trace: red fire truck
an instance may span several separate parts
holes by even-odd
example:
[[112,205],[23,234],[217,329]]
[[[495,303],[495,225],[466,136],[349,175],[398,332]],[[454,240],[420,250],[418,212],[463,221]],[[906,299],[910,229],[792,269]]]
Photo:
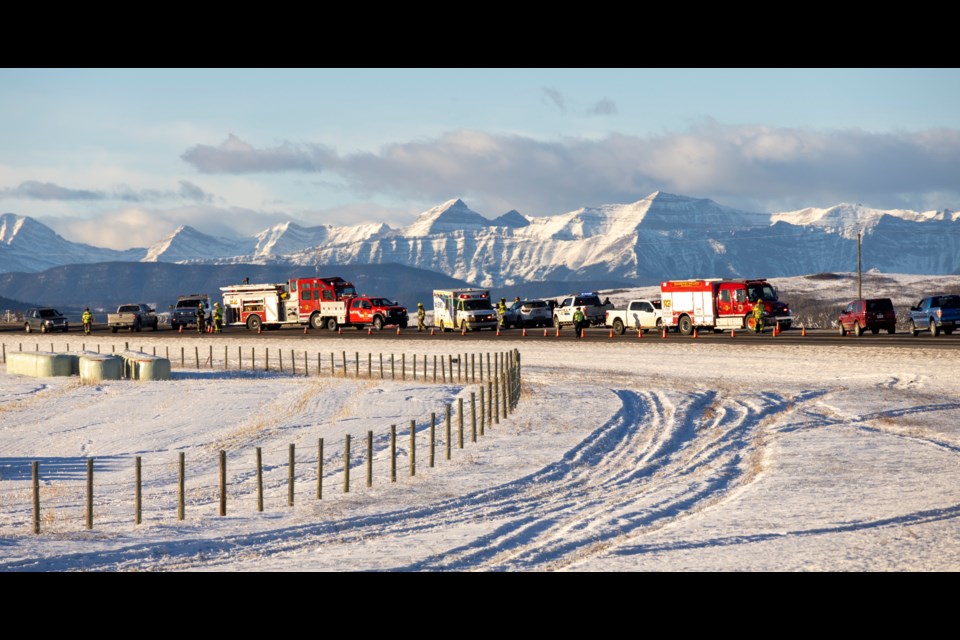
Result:
[[779,300],[776,289],[765,280],[744,280],[700,279],[661,282],[661,292],[663,323],[665,327],[676,327],[682,335],[690,335],[695,327],[714,330],[754,328],[752,312],[755,304],[762,304],[764,308],[764,323],[769,326],[779,322],[781,330],[790,328],[793,319],[788,306]]
[[239,284],[219,288],[223,292],[224,308],[224,322],[228,325],[243,325],[254,331],[264,328],[277,328],[282,325],[296,324],[301,325],[309,324],[314,329],[327,328],[335,331],[339,325],[347,324],[347,305],[350,298],[357,295],[353,285],[339,277],[321,278],[294,278],[283,284]]

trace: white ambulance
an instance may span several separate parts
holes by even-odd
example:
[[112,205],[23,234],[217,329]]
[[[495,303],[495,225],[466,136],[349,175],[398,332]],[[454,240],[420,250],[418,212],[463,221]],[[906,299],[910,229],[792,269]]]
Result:
[[472,289],[433,290],[434,324],[442,330],[447,331],[453,329],[464,331],[478,330],[483,328],[496,329],[497,325],[497,318],[496,313],[491,302],[489,290]]

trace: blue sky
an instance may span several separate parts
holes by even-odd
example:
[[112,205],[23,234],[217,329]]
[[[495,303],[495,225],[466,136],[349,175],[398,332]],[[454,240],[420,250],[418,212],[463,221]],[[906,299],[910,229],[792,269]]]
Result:
[[144,70],[0,69],[0,211],[33,216],[70,239],[117,248],[150,245],[183,223],[215,235],[251,234],[288,219],[304,225],[386,222],[394,226],[409,224],[420,211],[457,196],[491,219],[512,208],[529,215],[547,215],[598,204],[635,201],[658,189],[751,210],[776,211],[854,201],[880,208],[960,209],[960,71],[953,69],[707,69],[538,69]]

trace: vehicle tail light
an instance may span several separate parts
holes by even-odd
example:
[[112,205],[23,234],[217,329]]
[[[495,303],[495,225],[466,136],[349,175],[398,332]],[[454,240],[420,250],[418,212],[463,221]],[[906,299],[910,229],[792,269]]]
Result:
[[938,308],[936,312],[937,317],[940,318],[942,317],[942,310]]

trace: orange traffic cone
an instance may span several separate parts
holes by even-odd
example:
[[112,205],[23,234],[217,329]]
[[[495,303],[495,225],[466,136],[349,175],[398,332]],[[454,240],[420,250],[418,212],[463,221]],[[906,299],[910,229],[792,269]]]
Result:
[[342,328],[340,327],[338,327],[338,335],[342,335]]
[[179,333],[182,334],[183,332],[183,325],[180,325],[179,328]]
[[305,324],[303,332],[305,336],[308,332],[308,326],[306,325]]
[[522,337],[526,337],[527,335],[527,331],[525,327],[522,330]]
[[499,326],[498,326],[496,330],[496,336],[500,336],[501,334]]
[[802,337],[806,337],[807,334],[806,333],[805,326],[802,325],[801,330],[801,335]]
[[694,327],[692,335],[692,338],[696,339],[697,337],[698,339],[698,333],[696,327]]
[[667,337],[667,329],[665,325],[662,330],[662,334],[661,338],[664,339],[668,338]]
[[435,335],[435,329],[433,328],[431,328],[430,335],[433,336]]
[[643,337],[643,329],[641,328],[639,329],[638,330],[638,336],[637,334],[638,339],[642,339]]
[[398,325],[396,333],[397,335],[401,335],[401,327]]
[[262,325],[258,325],[257,333],[260,334],[262,333]]
[[372,328],[370,327],[368,327],[368,335],[372,335]]
[[466,329],[464,326],[461,331],[461,336],[465,336],[466,334]]
[[731,329],[731,338],[736,338],[735,329]]
[[557,327],[556,330],[556,337],[560,338],[560,327]]
[[544,330],[544,337],[548,337],[548,331],[545,327]]
[[609,337],[611,340],[614,336],[614,333],[612,329],[611,329],[609,333]]
[[775,324],[773,336],[779,336],[781,330],[779,321]]

